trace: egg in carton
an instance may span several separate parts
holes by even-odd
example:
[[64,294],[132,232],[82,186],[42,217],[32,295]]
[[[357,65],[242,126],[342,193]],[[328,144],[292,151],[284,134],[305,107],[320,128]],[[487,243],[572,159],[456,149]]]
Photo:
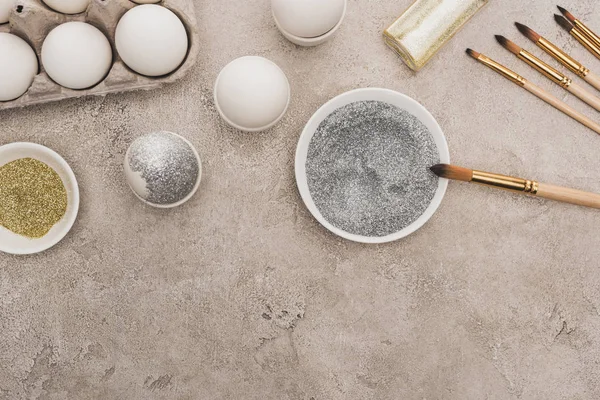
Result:
[[[27,92],[15,100],[0,102],[0,110],[20,107],[72,98],[137,90],[151,90],[181,79],[192,67],[196,61],[199,44],[198,32],[193,4],[192,0],[162,0],[155,4],[173,12],[182,22],[186,30],[188,41],[187,53],[183,61],[176,70],[166,75],[155,77],[141,75],[127,66],[116,51],[115,34],[118,23],[126,12],[140,5],[129,0],[91,0],[85,12],[73,15],[63,14],[53,10],[40,0],[17,0],[9,15],[9,23],[0,25],[0,32],[11,33],[23,39],[33,48],[39,61],[39,70]],[[42,62],[42,46],[49,33],[58,26],[72,21],[85,22],[99,29],[106,37],[110,43],[112,51],[112,64],[107,75],[101,82],[90,88],[79,90],[72,89],[59,85],[48,76]]]

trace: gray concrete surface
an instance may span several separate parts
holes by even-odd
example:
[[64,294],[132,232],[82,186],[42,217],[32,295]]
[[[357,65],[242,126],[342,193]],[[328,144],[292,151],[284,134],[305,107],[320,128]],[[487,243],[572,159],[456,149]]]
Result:
[[[380,32],[410,4],[410,0],[350,0],[348,17],[336,40],[314,49],[300,49],[285,41],[273,25],[267,0],[230,1],[200,0],[196,3],[204,42],[198,65],[186,79],[159,91],[76,100],[0,113],[0,144],[16,141],[36,141],[59,151],[72,165],[82,189],[81,215],[70,235],[51,251],[31,257],[0,256],[0,399],[416,399],[600,399],[600,212],[523,197],[453,182],[439,211],[425,227],[405,240],[381,246],[356,245],[333,236],[315,222],[303,205],[296,190],[292,167],[295,145],[305,122],[322,103],[347,90],[370,86],[392,88],[417,99],[431,111],[446,132],[454,162],[600,192],[600,137],[465,56],[467,45],[500,60],[590,115],[597,113],[556,87],[497,45],[492,35],[500,32],[541,56],[511,25],[516,19],[528,24],[600,71],[600,64],[553,22],[555,0],[491,2],[424,70],[414,75],[383,43]],[[131,139],[159,128],[181,133],[196,145],[205,161],[205,179],[197,196],[184,207],[165,212],[146,207],[131,194],[122,175],[122,158]],[[228,128],[220,121],[212,101],[212,85],[221,67],[234,58],[252,53],[275,60],[287,73],[294,93],[289,113],[275,129],[259,134],[244,134]],[[562,4],[600,30],[600,4],[592,0],[566,1]]]

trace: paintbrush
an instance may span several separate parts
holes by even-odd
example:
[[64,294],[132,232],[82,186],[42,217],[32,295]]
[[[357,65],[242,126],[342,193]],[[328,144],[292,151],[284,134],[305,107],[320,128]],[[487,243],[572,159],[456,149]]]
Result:
[[576,29],[583,33],[586,36],[600,49],[600,36],[599,36],[585,25],[583,22],[576,18],[568,11],[561,6],[557,6],[561,13],[574,25]]
[[575,83],[568,77],[527,51],[523,49],[513,42],[500,35],[495,35],[497,41],[505,48],[554,82],[558,84],[574,95],[588,104],[600,112],[600,98],[589,92],[585,89]]
[[554,18],[558,24],[568,32],[578,41],[589,51],[595,56],[600,59],[600,47],[595,44],[593,40],[587,37],[584,33],[577,29],[567,19],[560,15],[555,14]]
[[532,41],[539,47],[573,72],[582,78],[591,85],[600,91],[600,78],[578,61],[574,59],[558,47],[525,25],[516,22],[515,24],[519,31]]
[[599,134],[600,134],[600,125],[562,101],[552,95],[506,67],[498,63],[484,55],[477,52],[471,49],[466,49],[467,53],[478,61],[520,86],[552,106]]
[[465,168],[446,164],[439,164],[431,167],[431,171],[441,178],[467,182],[472,182],[484,185],[521,193],[552,200],[578,205],[595,208],[600,208],[600,194],[591,193],[569,188],[561,187],[530,180],[485,172]]

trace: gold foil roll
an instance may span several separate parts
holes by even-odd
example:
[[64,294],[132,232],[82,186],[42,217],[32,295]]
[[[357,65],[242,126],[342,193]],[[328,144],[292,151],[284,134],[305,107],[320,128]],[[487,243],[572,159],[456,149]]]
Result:
[[444,46],[481,7],[487,4],[488,0],[416,0],[406,11],[403,15],[384,31],[385,42],[396,51],[410,68],[416,71],[423,67],[440,48]]

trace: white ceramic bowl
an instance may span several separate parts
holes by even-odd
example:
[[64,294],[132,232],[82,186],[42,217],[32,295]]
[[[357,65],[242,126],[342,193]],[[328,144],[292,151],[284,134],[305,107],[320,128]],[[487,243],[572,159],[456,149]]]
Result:
[[76,219],[79,208],[79,188],[73,171],[64,159],[54,151],[42,145],[31,143],[18,142],[0,146],[0,166],[22,158],[33,158],[46,164],[57,172],[66,188],[68,205],[65,215],[44,237],[37,239],[30,239],[14,233],[0,226],[0,251],[11,254],[21,255],[38,253],[47,250],[62,240],[71,229]]
[[305,47],[312,47],[317,46],[331,39],[336,33],[339,29],[342,24],[346,14],[347,10],[347,0],[345,0],[343,13],[339,21],[331,30],[320,36],[309,38],[302,37],[294,35],[283,28],[274,13],[272,13],[275,22],[277,27],[285,38],[297,45]]
[[350,91],[336,97],[325,104],[314,114],[305,127],[300,137],[296,153],[295,164],[295,171],[298,189],[305,204],[314,217],[326,228],[335,234],[349,240],[362,243],[384,243],[394,241],[405,237],[413,233],[424,225],[433,215],[439,206],[445,194],[448,183],[446,179],[440,179],[438,188],[428,208],[415,222],[398,232],[382,237],[369,237],[352,234],[335,227],[323,217],[312,199],[307,182],[306,169],[307,154],[310,142],[319,125],[333,112],[339,108],[358,101],[379,101],[388,103],[409,112],[419,119],[430,131],[440,154],[440,163],[450,163],[448,146],[444,135],[440,127],[432,115],[420,104],[410,97],[388,89],[367,88]]

